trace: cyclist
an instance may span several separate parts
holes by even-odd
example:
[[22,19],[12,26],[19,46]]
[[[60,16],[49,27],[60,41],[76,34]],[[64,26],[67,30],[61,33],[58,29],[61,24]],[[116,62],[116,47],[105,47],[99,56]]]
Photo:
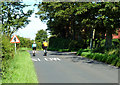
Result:
[[47,50],[48,44],[45,40],[42,45],[42,47],[44,50],[44,56],[48,55],[47,54]]
[[32,43],[33,55],[35,56],[37,44],[36,45],[35,40],[33,44]]

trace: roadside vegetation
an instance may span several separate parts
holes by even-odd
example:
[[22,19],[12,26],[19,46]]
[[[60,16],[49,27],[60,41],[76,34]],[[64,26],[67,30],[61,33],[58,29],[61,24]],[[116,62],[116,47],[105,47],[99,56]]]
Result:
[[82,48],[77,51],[77,55],[78,55],[91,59],[106,63],[106,64],[110,64],[117,67],[120,67],[120,50],[119,52],[120,46],[120,41],[118,40],[115,41],[118,43],[117,46],[113,44],[114,45],[110,48],[108,49],[110,50],[106,49],[103,45],[103,47],[99,47],[91,50],[92,49],[82,49]]
[[[25,50],[31,50],[31,46],[33,42],[34,41],[26,38],[20,37],[18,35],[18,39],[19,37],[21,43],[18,43],[17,46],[17,53],[15,53],[15,48],[13,43],[10,43],[11,38],[13,34],[14,33],[18,30],[25,27],[28,23],[29,25],[30,20],[28,20],[28,16],[29,18],[33,12],[33,10],[29,10],[25,12],[24,13],[23,8],[28,7],[28,5],[26,5],[21,2],[1,2],[1,5],[0,5],[2,12],[2,27],[0,27],[1,31],[1,39],[0,43],[1,43],[2,52],[0,58],[1,58],[0,61],[2,60],[2,68],[0,68],[0,74],[2,78],[2,83],[38,83],[37,79],[33,65],[32,60],[30,58],[30,54]],[[25,48],[22,48],[23,47]]]
[[[120,47],[120,41],[117,39],[113,39],[112,41],[112,45],[109,49],[104,46],[105,42],[104,38],[101,42],[101,47],[97,47],[92,49],[89,48],[89,44],[87,48],[79,48],[75,42],[75,44],[71,44],[73,46],[70,46],[70,43],[71,42],[66,39],[61,39],[57,38],[59,39],[55,41],[55,37],[52,42],[51,39],[53,38],[50,38],[50,41],[48,50],[53,51],[66,52],[70,52],[75,51],[77,52],[76,55],[82,56],[87,58],[95,60],[106,63],[107,64],[114,65],[112,66],[120,67],[120,49],[119,51]],[[79,42],[78,45],[80,45]],[[95,46],[95,44],[92,45]]]
[[[35,40],[30,40],[29,38],[25,38],[18,36],[18,37],[20,41],[20,43],[17,43],[17,48],[24,47],[27,49],[32,50],[32,45],[34,41]],[[42,43],[38,41],[36,41],[37,46],[36,49],[37,50],[41,50],[42,48]]]
[[[112,66],[120,67],[120,49],[119,51],[120,47],[120,40],[116,39],[113,39],[112,41],[112,45],[113,46],[109,47],[109,49],[104,46],[105,42],[105,39],[102,40],[100,45],[102,46],[98,47],[94,47],[95,46],[95,42],[93,45],[94,49],[93,47],[91,50],[88,43],[87,48],[83,48],[82,46],[84,45],[82,45],[78,43],[75,43],[78,41],[73,41],[75,42],[71,44],[71,41],[67,39],[57,38],[53,37],[55,38],[51,37],[53,38],[50,38],[49,42],[49,46],[48,50],[53,51],[66,52],[70,52],[75,51],[77,52],[76,55],[82,56],[87,58],[95,60],[106,63],[107,64],[114,65]],[[79,46],[81,45],[81,47]]]
[[[41,2],[43,3],[35,4],[39,9],[39,10],[36,14],[40,16],[41,21],[47,21],[47,23],[48,29],[53,36],[49,38],[49,45],[48,50],[61,51],[59,52],[77,51],[77,55],[81,55],[81,56],[96,60],[119,67],[120,67],[120,41],[119,39],[115,40],[114,38],[112,41],[112,34],[114,34],[118,35],[118,31],[120,27],[120,2],[112,3],[113,2],[108,2],[100,3],[102,2],[94,3],[89,3],[67,2]],[[1,72],[3,83],[37,83],[37,79],[34,70],[33,64],[31,60],[30,59],[30,55],[25,51],[27,50],[31,50],[31,46],[34,41],[27,38],[25,38],[18,36],[19,40],[20,38],[20,43],[17,44],[17,54],[15,54],[14,48],[14,44],[10,42],[12,35],[18,30],[22,28],[23,28],[29,24],[30,20],[28,20],[28,16],[29,18],[33,12],[33,10],[28,10],[25,14],[23,10],[23,9],[29,5],[26,5],[21,2],[1,2],[0,6],[2,11],[2,43],[2,72]],[[42,48],[42,41],[47,40],[48,40],[47,36],[47,32],[43,30],[39,30],[36,36],[35,40],[37,45],[37,50],[41,50]]]
[[2,40],[2,83],[38,83],[37,77],[35,71],[33,63],[30,57],[30,55],[27,51],[27,50],[31,50],[31,48],[24,47],[20,47],[17,49],[17,53],[14,52],[14,44],[9,43],[10,41],[11,40],[7,37],[5,36],[1,36],[3,37]]
[[28,49],[23,48],[19,48],[21,49],[18,49],[16,54],[15,54],[14,58],[9,59],[6,63],[6,66],[9,67],[4,70],[7,72],[3,72],[4,74],[2,78],[2,83],[38,83],[37,77],[36,74],[33,63],[30,57],[30,55],[26,50]]
[[[39,11],[35,14],[39,15],[40,18],[43,22],[47,20],[47,24],[48,28],[47,30],[49,30],[52,36],[49,40],[49,46],[48,50],[64,52],[67,51],[77,51],[77,55],[79,55],[92,59],[104,62],[115,66],[120,67],[120,36],[118,33],[120,29],[119,30],[120,26],[120,2],[115,3],[109,2],[103,2],[105,3],[99,2],[94,3],[90,2],[89,3],[83,2],[85,3],[71,2],[68,3],[64,2],[59,3],[57,2],[43,2],[39,4],[36,4],[36,6],[38,6]],[[116,41],[112,36],[113,34],[119,36]]]

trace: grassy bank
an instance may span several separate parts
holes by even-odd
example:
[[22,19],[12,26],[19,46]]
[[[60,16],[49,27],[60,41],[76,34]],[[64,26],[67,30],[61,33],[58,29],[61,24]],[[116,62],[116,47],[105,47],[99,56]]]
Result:
[[38,83],[37,77],[35,71],[33,63],[30,57],[30,54],[25,50],[29,50],[26,48],[22,48],[18,50],[17,51],[17,52],[14,57],[14,58],[9,60],[8,62],[9,64],[7,69],[6,70],[7,73],[5,73],[3,79],[2,78],[2,83]]
[[[104,52],[106,53],[94,52],[94,50],[86,49],[81,49],[77,52],[77,56],[78,55],[91,59],[95,60],[106,63],[107,64],[109,64],[117,67],[120,68],[120,59],[119,55],[118,51],[117,53],[118,49],[114,49]],[[101,50],[99,51],[103,51],[105,50]]]

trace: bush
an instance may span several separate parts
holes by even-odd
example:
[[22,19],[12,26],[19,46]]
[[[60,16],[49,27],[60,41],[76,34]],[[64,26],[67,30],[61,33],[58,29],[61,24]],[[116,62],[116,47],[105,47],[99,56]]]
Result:
[[74,51],[78,50],[83,47],[83,42],[81,42],[83,41],[79,42],[75,40],[66,39],[54,37],[51,37],[49,40],[49,48],[63,49],[69,49],[70,51]]
[[81,48],[83,47],[83,42],[81,42],[83,41],[79,42],[75,40],[72,40],[69,44],[68,50],[69,49],[72,51],[77,51]]
[[100,53],[94,53],[92,60],[93,59],[99,61],[101,61],[105,55]]
[[47,48],[48,51],[58,51],[60,49],[54,48]]
[[83,49],[79,49],[77,52],[77,55],[81,55],[83,51]]
[[69,52],[71,50],[67,49],[60,49],[57,51],[62,52]]
[[27,38],[25,38],[18,36],[18,37],[20,41],[20,43],[17,43],[17,47],[19,48],[20,47],[24,47],[31,48],[32,46],[33,41]]
[[[81,55],[88,58],[103,62],[109,64],[119,67],[120,67],[120,49],[119,51],[120,47],[120,40],[113,40],[113,44],[114,42],[113,46],[112,46],[108,49],[105,48],[107,47],[104,47],[103,43],[101,46],[103,47],[99,47],[92,50],[90,49],[80,49],[77,51],[77,55]],[[105,42],[105,41],[104,39],[101,43]]]
[[90,52],[92,50],[90,49],[84,49],[83,52]]
[[[37,49],[42,49],[42,43],[41,42],[36,42],[37,45]],[[32,44],[31,44],[32,45]],[[32,46],[31,46],[32,47]]]
[[102,62],[106,62],[108,55],[107,54],[103,54],[103,58],[101,60]]
[[117,39],[113,39],[112,41],[112,45],[114,46],[118,46],[116,45],[120,44],[120,41]]
[[[114,59],[111,64],[112,65],[116,66],[119,58],[118,57]],[[120,62],[119,61],[119,63],[120,63]]]
[[2,58],[8,59],[14,56],[14,50],[15,48],[13,43],[10,43],[10,38],[4,35],[2,37]]
[[68,49],[69,44],[70,40],[69,39],[65,39],[61,38],[51,37],[49,40],[49,48],[64,49]]
[[84,53],[88,52],[88,54],[91,53],[91,49],[80,49],[77,51],[77,55],[85,54],[81,52],[86,52]]
[[99,47],[94,49],[91,51],[94,53],[98,52],[96,53],[104,53],[106,49],[105,47]]
[[120,67],[120,58],[116,58],[118,59],[118,61],[116,65],[118,67]]
[[111,64],[111,62],[118,56],[114,55],[108,55],[106,62],[106,63]]
[[82,52],[81,56],[83,56],[88,57],[86,56],[91,54],[91,52]]
[[13,58],[15,53],[14,52],[14,48],[15,48],[13,43],[10,43],[10,37],[8,37],[4,35],[2,35],[2,77],[5,78],[6,76],[5,75],[7,71],[6,69],[9,67],[9,60]]

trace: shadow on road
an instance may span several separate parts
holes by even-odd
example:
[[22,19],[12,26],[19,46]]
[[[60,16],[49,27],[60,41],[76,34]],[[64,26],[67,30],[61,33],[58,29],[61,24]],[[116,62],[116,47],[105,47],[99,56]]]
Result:
[[95,60],[90,59],[80,56],[76,56],[72,57],[65,58],[67,59],[71,59],[72,62],[78,62],[82,61],[83,63],[94,64],[104,64],[101,62],[99,62]]
[[50,55],[76,55],[76,52],[53,52],[55,53],[51,53]]
[[52,55],[57,55],[64,56],[64,59],[68,59],[75,63],[78,62],[82,61],[83,63],[94,64],[104,64],[104,63],[96,61],[96,60],[89,59],[81,56],[77,56],[76,53],[77,52],[53,52],[49,54]]

